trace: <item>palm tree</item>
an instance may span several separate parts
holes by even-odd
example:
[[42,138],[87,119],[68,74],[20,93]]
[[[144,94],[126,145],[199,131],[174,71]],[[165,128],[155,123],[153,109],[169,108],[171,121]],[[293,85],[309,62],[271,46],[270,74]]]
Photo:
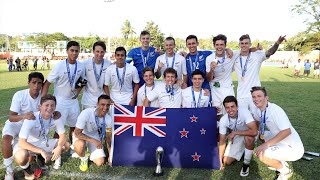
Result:
[[131,25],[130,21],[129,20],[125,20],[124,24],[121,28],[121,32],[125,40],[127,41],[130,35],[132,35],[136,33],[134,30],[134,29]]

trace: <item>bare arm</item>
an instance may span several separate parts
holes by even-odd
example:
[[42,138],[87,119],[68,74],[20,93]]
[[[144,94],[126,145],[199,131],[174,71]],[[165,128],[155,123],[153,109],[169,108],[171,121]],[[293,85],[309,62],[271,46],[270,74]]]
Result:
[[213,78],[213,71],[211,68],[209,73],[208,71],[206,74],[206,78],[209,83]]
[[82,133],[83,129],[80,129],[76,127],[74,131],[75,136],[79,139],[82,140],[90,142],[95,143],[97,140],[86,135]]
[[35,118],[34,114],[32,113],[34,112],[30,112],[20,115],[18,115],[18,113],[11,111],[9,113],[9,121],[12,122],[16,122],[26,119],[30,120],[34,120]]
[[247,136],[251,136],[253,137],[257,135],[258,134],[257,125],[255,121],[252,122],[247,124],[248,130],[242,131],[233,131],[232,133],[236,134],[234,135]]
[[143,102],[143,106],[148,107],[150,106],[150,102],[147,97],[146,97]]
[[103,88],[106,95],[110,96],[110,94],[109,87],[107,85],[103,85]]
[[66,143],[66,134],[64,133],[60,134],[59,133],[59,137],[57,145],[53,150],[52,152],[53,154],[51,161],[52,159],[53,161],[60,157],[61,153],[63,148]]
[[139,83],[134,83],[134,90],[132,98],[129,104],[130,106],[134,106],[137,96],[137,92],[138,92],[140,86]]
[[43,149],[37,147],[27,142],[27,140],[23,138],[19,138],[18,145],[18,146],[22,148],[33,152],[37,154],[41,154],[42,156],[45,160],[46,163],[50,158],[50,153],[52,152],[47,152]]
[[268,50],[266,52],[266,57],[269,57],[274,54],[277,50],[280,44],[285,40],[286,40],[285,37],[287,36],[280,36],[273,46]]
[[48,93],[48,90],[51,84],[50,82],[46,80],[44,84],[43,85],[41,92],[41,96],[43,97],[44,96]]
[[227,139],[226,135],[220,134],[219,139],[219,154],[220,166],[220,170],[224,169],[223,168],[223,158],[226,146],[226,139]]

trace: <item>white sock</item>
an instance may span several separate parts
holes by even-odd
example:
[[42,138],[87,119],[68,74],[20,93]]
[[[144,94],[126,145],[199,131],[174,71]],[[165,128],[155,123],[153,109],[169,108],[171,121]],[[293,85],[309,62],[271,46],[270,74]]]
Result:
[[88,156],[86,154],[84,157],[80,157],[81,161],[84,161],[88,159]]
[[248,150],[250,149],[245,148],[244,157],[244,164],[245,164],[249,165],[253,155],[253,150]]
[[282,174],[286,174],[289,173],[290,170],[289,167],[288,163],[284,161],[281,161],[282,165],[282,168],[276,170],[278,171]]
[[8,173],[12,173],[13,171],[12,165],[13,159],[12,155],[11,157],[7,158],[4,158],[4,164],[6,168],[6,172]]
[[54,164],[57,166],[60,166],[61,164],[61,156],[60,156],[55,160]]
[[29,166],[29,162],[27,162],[27,164],[23,166],[19,166],[23,169],[27,169]]

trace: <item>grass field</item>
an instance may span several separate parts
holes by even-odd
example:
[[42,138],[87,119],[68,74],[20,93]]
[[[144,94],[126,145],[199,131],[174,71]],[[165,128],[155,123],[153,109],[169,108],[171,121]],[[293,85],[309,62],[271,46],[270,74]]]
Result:
[[[309,151],[320,152],[320,123],[319,118],[320,96],[320,80],[312,78],[306,79],[298,78],[296,79],[292,77],[293,69],[283,69],[276,67],[262,67],[260,74],[260,79],[269,92],[269,101],[281,106],[286,112],[291,122],[299,134],[304,144],[305,149]],[[45,176],[40,179],[242,179],[239,174],[241,168],[242,162],[236,163],[228,167],[223,171],[213,171],[202,169],[164,169],[165,175],[159,178],[154,178],[152,175],[154,168],[149,168],[137,167],[133,168],[123,167],[114,167],[110,168],[105,165],[99,168],[91,163],[87,173],[82,173],[78,168],[79,160],[70,158],[64,155],[62,160],[63,164],[60,171],[47,171]],[[27,76],[29,72],[7,72],[6,63],[0,62],[0,80],[1,84],[0,89],[0,128],[2,129],[7,118],[12,97],[16,91],[27,88]],[[294,171],[294,175],[292,179],[319,179],[316,174],[320,167],[320,159],[316,157],[311,161],[300,160],[290,164]],[[251,163],[250,175],[245,179],[272,179],[275,174],[254,157]],[[15,174],[16,179],[23,179],[23,172],[17,170]],[[0,169],[0,179],[4,179],[5,169]],[[49,70],[41,71],[46,77],[49,72]],[[233,76],[235,88],[237,84],[235,74]],[[2,163],[2,154],[0,153],[0,163]]]

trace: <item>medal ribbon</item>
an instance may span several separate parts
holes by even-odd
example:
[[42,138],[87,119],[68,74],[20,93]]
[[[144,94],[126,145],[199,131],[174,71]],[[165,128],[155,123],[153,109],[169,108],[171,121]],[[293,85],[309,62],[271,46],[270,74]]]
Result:
[[[147,93],[146,88],[147,87],[145,83],[144,93],[145,91],[145,97],[147,97]],[[151,90],[152,91],[154,89],[155,85],[154,83]]]
[[[167,54],[165,54],[166,64],[167,64],[167,68],[170,68],[168,59]],[[171,68],[175,67],[174,66],[175,58],[175,54],[174,52],[173,57]]]
[[105,116],[103,116],[103,121],[102,125],[100,124],[98,116],[97,116],[95,112],[95,120],[98,130],[99,135],[101,142],[105,137],[106,131]]
[[66,59],[66,65],[68,76],[69,82],[72,90],[73,88],[74,80],[76,75],[77,69],[77,62],[75,63],[75,67],[74,72],[72,76],[70,74],[70,69],[68,61],[68,59]]
[[98,85],[99,85],[99,81],[102,73],[104,64],[104,60],[102,60],[101,68],[100,71],[99,76],[96,71],[96,66],[94,60],[92,60],[93,68],[95,77]]
[[[238,119],[238,113],[237,111],[237,115],[234,127],[232,130],[232,131],[236,131],[238,129],[236,127]],[[228,114],[229,124],[230,125],[231,120],[229,115]]]
[[249,61],[251,53],[249,51],[249,53],[246,59],[244,67],[243,66],[241,54],[240,57],[239,56],[240,59],[240,64],[242,72],[242,77],[244,77],[247,70],[248,61]]
[[262,120],[260,128],[260,135],[264,135],[266,122],[266,114],[268,106],[268,103],[265,109],[263,115],[263,119],[262,117],[262,113],[260,119]]
[[124,84],[124,81],[126,69],[126,64],[124,65],[123,74],[121,78],[120,79],[118,67],[116,63],[116,71],[118,80],[120,87],[120,92]]
[[[44,125],[43,118],[42,120],[41,112],[39,112],[39,119],[41,127],[42,134],[44,138],[44,139],[46,142],[47,143],[48,143],[48,139],[46,129]],[[52,117],[50,117],[48,130],[48,132],[52,121]]]
[[140,52],[143,64],[144,67],[147,67],[147,62],[149,58],[150,52],[150,48],[151,50],[150,46],[147,54],[147,57],[144,57],[143,51],[141,47]]
[[193,103],[195,108],[200,108],[200,103],[202,95],[202,90],[201,88],[200,93],[198,98],[198,102],[196,103],[195,95],[193,87],[191,87],[192,94],[193,98]]

